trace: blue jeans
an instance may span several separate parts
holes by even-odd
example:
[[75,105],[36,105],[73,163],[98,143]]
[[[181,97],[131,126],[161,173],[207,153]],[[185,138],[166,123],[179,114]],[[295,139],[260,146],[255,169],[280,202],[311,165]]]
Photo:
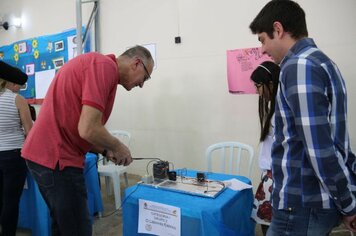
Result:
[[341,223],[341,215],[337,209],[330,209],[308,208],[292,208],[288,210],[278,210],[273,207],[273,214],[272,221],[267,233],[267,236],[289,235],[296,236],[318,236],[329,235],[332,229]]
[[0,223],[2,227],[2,236],[15,236],[17,226],[19,210],[19,204],[25,181],[27,173],[27,168],[24,160],[21,156],[20,149],[13,150],[5,151],[0,151]]
[[87,195],[83,170],[79,168],[71,167],[67,167],[62,170],[59,170],[59,165],[53,170],[35,163],[27,160],[27,165],[38,185],[42,195],[49,208],[52,219],[52,235],[55,236],[59,235],[68,236],[92,236],[92,227],[87,204]]

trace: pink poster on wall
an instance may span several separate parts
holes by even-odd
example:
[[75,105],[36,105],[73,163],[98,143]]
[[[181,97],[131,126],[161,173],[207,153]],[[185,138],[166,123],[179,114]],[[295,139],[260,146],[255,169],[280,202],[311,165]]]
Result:
[[273,61],[268,55],[262,53],[260,48],[247,48],[245,49],[227,50],[227,70],[228,88],[230,93],[237,94],[256,94],[256,89],[253,82],[250,80],[250,76],[256,67],[260,64],[265,61]]

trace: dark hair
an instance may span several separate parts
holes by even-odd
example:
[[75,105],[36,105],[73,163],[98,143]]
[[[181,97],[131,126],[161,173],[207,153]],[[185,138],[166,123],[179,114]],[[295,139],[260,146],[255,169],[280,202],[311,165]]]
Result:
[[22,72],[22,70],[9,64],[4,62],[0,60],[0,78],[2,79],[16,84],[23,85],[27,82],[28,77],[26,73]]
[[32,120],[35,121],[36,121],[36,117],[37,117],[35,108],[31,105],[29,104],[28,104],[31,116]]
[[[273,62],[269,61],[265,61],[256,68],[251,75],[251,80],[258,84],[267,85],[261,88],[268,88],[270,95],[270,100],[268,100],[263,96],[259,96],[259,117],[260,121],[261,129],[260,141],[264,141],[269,132],[271,124],[271,119],[274,113],[275,103],[275,98],[278,88],[280,68],[278,65]],[[272,81],[272,91],[270,88],[270,84]]]
[[307,26],[306,25],[305,14],[304,10],[300,7],[298,3],[288,0],[272,0],[265,5],[252,22],[249,27],[254,35],[259,33],[266,32],[271,39],[273,39],[273,23],[277,21],[281,23],[285,31],[291,34],[291,38],[298,39],[308,36]]
[[138,57],[147,63],[150,61],[152,63],[153,63],[153,59],[149,50],[142,46],[137,45],[135,46],[130,48],[125,51],[122,55],[127,57],[132,58],[136,56]]

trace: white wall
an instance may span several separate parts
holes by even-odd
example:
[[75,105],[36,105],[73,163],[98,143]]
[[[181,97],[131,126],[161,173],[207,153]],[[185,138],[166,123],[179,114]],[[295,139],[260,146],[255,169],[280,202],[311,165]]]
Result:
[[[226,140],[235,140],[252,145],[257,153],[259,132],[257,105],[258,95],[232,95],[228,93],[226,78],[226,50],[260,46],[256,36],[251,34],[248,25],[267,1],[255,0],[227,0],[221,1],[203,0],[100,0],[101,52],[121,54],[129,45],[155,43],[157,51],[157,68],[152,75],[152,80],[146,83],[144,88],[128,92],[119,86],[113,113],[107,125],[108,129],[123,129],[132,133],[131,151],[134,157],[157,157],[173,162],[176,168],[184,167],[201,170],[206,170],[204,155],[206,147],[213,143]],[[356,71],[353,67],[356,63],[356,33],[353,29],[356,21],[356,16],[353,11],[356,7],[356,0],[344,0],[340,2],[332,0],[298,0],[306,12],[309,35],[315,39],[318,46],[323,50],[339,65],[347,85],[349,98],[349,123],[352,145],[356,150],[356,126],[354,121],[356,116],[355,100],[356,96]],[[5,45],[15,41],[41,35],[56,33],[75,26],[75,1],[34,0],[30,2],[22,0],[0,0],[0,17],[5,14],[22,14],[26,21],[22,29],[0,30],[0,45]],[[136,161],[128,168],[131,173],[145,174],[147,161]],[[256,158],[253,168],[253,180],[255,187],[260,176]],[[182,36],[182,44],[174,44],[174,36]],[[87,21],[91,3],[86,5],[84,10]]]

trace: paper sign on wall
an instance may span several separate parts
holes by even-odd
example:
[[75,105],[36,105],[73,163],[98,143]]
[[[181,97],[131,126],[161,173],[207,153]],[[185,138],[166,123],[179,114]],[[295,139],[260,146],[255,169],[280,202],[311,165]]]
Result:
[[55,75],[55,71],[53,68],[52,70],[48,70],[37,72],[35,75],[35,80],[36,98],[39,99],[44,99],[48,89]]
[[253,82],[249,79],[252,73],[259,64],[265,61],[273,61],[268,55],[262,53],[260,48],[244,48],[246,49],[227,50],[227,67],[228,87],[230,93],[247,94],[256,94],[256,89]]
[[141,199],[139,199],[139,212],[138,233],[145,233],[159,235],[180,236],[181,232],[181,215],[180,208],[168,205],[150,201]]

